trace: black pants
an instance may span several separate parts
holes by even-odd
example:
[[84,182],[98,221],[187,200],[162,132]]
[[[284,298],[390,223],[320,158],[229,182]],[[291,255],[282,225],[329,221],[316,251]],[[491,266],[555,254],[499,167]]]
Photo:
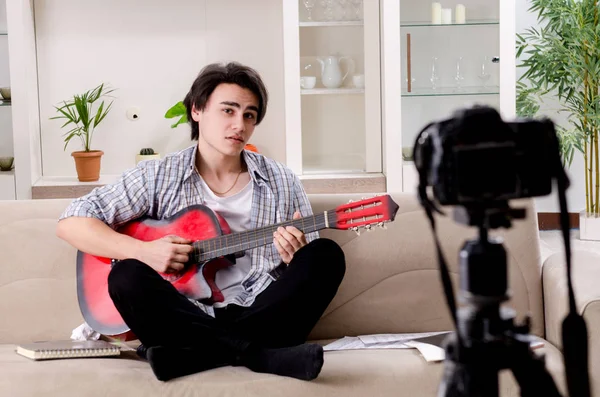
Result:
[[274,281],[258,296],[250,308],[230,304],[225,308],[215,309],[215,318],[206,314],[175,289],[172,285],[146,264],[133,259],[120,260],[110,272],[108,279],[109,293],[117,309],[125,322],[145,346],[204,347],[210,346],[211,350],[236,355],[244,352],[251,346],[262,348],[270,348],[292,346],[304,343],[308,335],[336,293],[345,273],[345,259],[342,249],[332,240],[321,238],[313,241],[296,252],[290,264],[278,280]]

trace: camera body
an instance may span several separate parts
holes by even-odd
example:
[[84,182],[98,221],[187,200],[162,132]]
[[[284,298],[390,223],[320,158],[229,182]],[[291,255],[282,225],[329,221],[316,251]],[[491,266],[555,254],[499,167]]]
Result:
[[504,122],[494,108],[482,106],[458,110],[452,118],[430,124],[422,131],[415,144],[413,155],[417,169],[422,178],[426,177],[425,185],[432,186],[434,195],[441,205],[460,205],[467,206],[485,203],[500,202],[514,199],[549,195],[552,190],[552,179],[555,173],[554,160],[559,149],[554,124],[548,120],[526,120],[514,122]]

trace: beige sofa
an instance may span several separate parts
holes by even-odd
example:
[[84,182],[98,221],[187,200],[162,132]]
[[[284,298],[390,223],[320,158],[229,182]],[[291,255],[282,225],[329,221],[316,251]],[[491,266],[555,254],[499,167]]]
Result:
[[[185,377],[164,383],[156,380],[147,363],[129,352],[118,358],[57,360],[36,362],[15,354],[15,344],[31,341],[69,339],[72,329],[83,322],[78,308],[75,284],[75,250],[55,236],[55,221],[69,200],[33,200],[29,201],[0,201],[0,395],[13,397],[46,395],[67,396],[281,396],[436,396],[443,369],[443,363],[426,363],[417,350],[371,350],[326,352],[322,373],[316,380],[309,382],[253,372],[243,367],[227,367]],[[337,295],[311,335],[312,340],[329,340],[349,335],[438,331],[452,329],[442,294],[431,231],[421,207],[412,195],[393,195],[400,207],[395,222],[389,224],[386,230],[380,229],[357,236],[353,231],[322,230],[321,236],[335,239],[344,249],[347,260],[346,277]],[[563,318],[567,300],[564,283],[563,257],[559,255],[549,258],[542,269],[535,216],[530,216],[528,220],[516,222],[513,229],[496,233],[504,236],[509,258],[511,305],[521,316],[529,312],[533,321],[532,333],[550,340],[540,352],[546,354],[547,366],[564,392],[562,356],[556,346],[560,345],[560,322]],[[600,390],[600,292],[597,287],[600,271],[596,257],[576,254],[575,279],[579,306],[587,321],[590,335],[590,362],[593,382]],[[450,217],[439,217],[439,229],[445,253],[457,282],[457,254],[465,239],[473,237],[476,230],[455,223]],[[315,211],[329,210],[358,196],[352,195],[314,195],[310,197]],[[501,396],[519,396],[519,390],[510,373],[501,375]]]

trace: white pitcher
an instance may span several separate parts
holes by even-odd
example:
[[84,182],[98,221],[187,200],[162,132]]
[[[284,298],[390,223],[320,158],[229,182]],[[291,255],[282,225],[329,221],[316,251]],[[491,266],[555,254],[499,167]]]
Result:
[[[328,56],[323,58],[317,58],[317,60],[321,65],[321,78],[323,85],[327,88],[337,88],[341,86],[350,72],[354,71],[354,60],[345,56],[342,57]],[[340,66],[341,61],[346,61],[347,65],[346,72],[343,76]]]

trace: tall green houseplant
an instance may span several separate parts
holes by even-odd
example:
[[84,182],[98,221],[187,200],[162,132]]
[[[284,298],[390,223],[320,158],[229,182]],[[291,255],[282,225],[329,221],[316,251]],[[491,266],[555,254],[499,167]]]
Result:
[[569,124],[565,128],[557,126],[564,164],[571,165],[575,149],[583,153],[585,163],[586,213],[597,216],[600,212],[600,164],[598,134],[600,123],[600,18],[597,0],[530,0],[531,6],[529,11],[537,13],[540,27],[527,29],[523,34],[517,36],[517,57],[524,55],[524,59],[519,66],[525,68],[525,72],[517,84],[517,111],[520,116],[534,116],[540,109],[540,102],[547,96],[556,97],[559,103],[559,112],[567,112]]

